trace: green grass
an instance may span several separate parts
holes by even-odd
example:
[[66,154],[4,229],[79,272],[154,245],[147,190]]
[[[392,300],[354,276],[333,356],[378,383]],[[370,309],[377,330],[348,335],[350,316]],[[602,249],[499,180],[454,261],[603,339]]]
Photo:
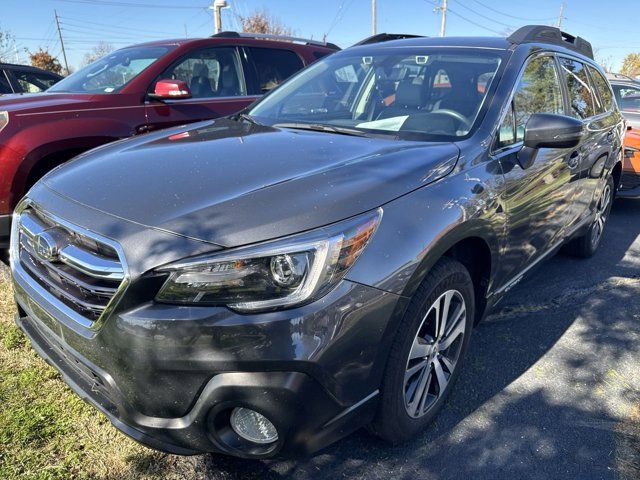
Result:
[[119,432],[96,410],[85,403],[64,384],[56,371],[39,358],[25,337],[13,322],[14,307],[11,289],[5,274],[0,269],[0,479],[105,479],[189,479],[200,478],[197,460],[162,454],[140,446]]

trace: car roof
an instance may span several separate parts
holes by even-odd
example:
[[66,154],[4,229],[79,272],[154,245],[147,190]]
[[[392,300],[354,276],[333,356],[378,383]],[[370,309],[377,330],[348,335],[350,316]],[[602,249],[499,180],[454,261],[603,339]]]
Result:
[[506,38],[496,37],[473,37],[453,36],[451,37],[424,37],[404,38],[375,43],[368,43],[352,47],[360,49],[382,47],[432,47],[436,46],[457,47],[482,48],[490,48],[494,49],[507,50],[511,45]]
[[[309,39],[306,43],[301,43],[306,40],[292,37],[278,36],[266,36],[262,37],[249,34],[235,34],[235,32],[222,32],[222,34],[216,35],[210,37],[192,38],[184,38],[159,40],[130,45],[122,48],[128,48],[144,46],[182,46],[201,43],[224,44],[263,45],[273,47],[290,48],[293,46],[297,48],[309,48],[315,50],[321,50],[336,51],[340,48],[330,43],[317,42]],[[230,35],[223,35],[226,33]]]
[[33,66],[29,65],[25,65],[8,63],[0,63],[0,68],[5,69],[11,69],[30,70],[36,72],[45,73],[53,76],[62,78],[62,76],[56,73]]

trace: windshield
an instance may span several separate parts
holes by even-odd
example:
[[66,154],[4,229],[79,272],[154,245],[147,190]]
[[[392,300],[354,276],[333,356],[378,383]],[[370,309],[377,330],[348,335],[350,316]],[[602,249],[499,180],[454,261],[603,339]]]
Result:
[[149,66],[173,48],[173,46],[148,46],[127,48],[114,52],[90,64],[51,87],[47,92],[92,93],[110,94],[118,92],[121,88],[137,76]]
[[500,51],[460,48],[412,48],[381,48],[369,54],[342,52],[321,60],[288,81],[253,107],[247,114],[262,123],[286,127],[325,126],[354,129],[369,133],[392,134],[399,137],[415,137],[417,133],[420,138],[450,140],[465,136],[473,127],[504,53]]

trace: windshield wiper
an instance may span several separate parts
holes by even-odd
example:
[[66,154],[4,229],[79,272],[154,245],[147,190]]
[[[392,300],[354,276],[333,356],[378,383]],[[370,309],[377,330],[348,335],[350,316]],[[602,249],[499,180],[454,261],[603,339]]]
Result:
[[243,120],[254,125],[263,126],[264,126],[262,123],[258,122],[255,118],[248,114],[244,113],[239,113],[235,115],[235,119],[238,120]]
[[368,137],[372,136],[368,133],[357,129],[324,124],[296,123],[277,123],[272,125],[272,127],[318,131],[353,136]]

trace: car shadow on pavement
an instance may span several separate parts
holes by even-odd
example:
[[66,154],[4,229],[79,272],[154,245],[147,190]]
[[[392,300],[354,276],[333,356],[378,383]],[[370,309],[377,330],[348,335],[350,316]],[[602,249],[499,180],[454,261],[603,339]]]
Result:
[[377,479],[479,479],[614,478],[619,464],[628,460],[620,450],[620,429],[640,402],[640,235],[640,202],[627,202],[616,204],[600,251],[591,259],[586,261],[559,255],[513,290],[500,308],[475,330],[464,370],[447,404],[434,423],[418,438],[406,444],[391,446],[362,430],[327,448],[311,458],[283,461],[250,461],[215,455],[205,457],[206,479],[354,478]]

